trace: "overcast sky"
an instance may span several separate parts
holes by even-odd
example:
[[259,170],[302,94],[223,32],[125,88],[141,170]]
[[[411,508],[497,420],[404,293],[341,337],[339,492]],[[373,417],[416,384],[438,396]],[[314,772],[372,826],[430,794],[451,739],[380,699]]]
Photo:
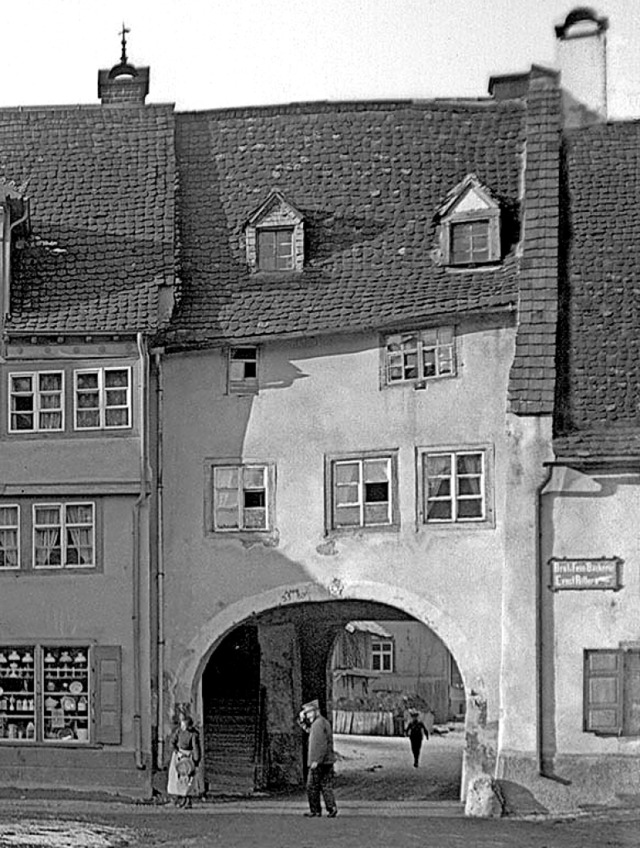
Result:
[[[560,0],[120,0],[33,0],[3,4],[2,92],[0,106],[97,103],[97,70],[115,65],[120,55],[119,30],[123,20],[131,30],[127,42],[130,61],[151,67],[150,102],[174,102],[179,110],[317,100],[486,96],[489,75],[527,70],[532,63],[554,65],[555,58],[554,25],[562,22],[570,10],[585,3]],[[640,117],[640,0],[601,0],[592,8],[609,17],[608,48],[609,110],[612,117]]]

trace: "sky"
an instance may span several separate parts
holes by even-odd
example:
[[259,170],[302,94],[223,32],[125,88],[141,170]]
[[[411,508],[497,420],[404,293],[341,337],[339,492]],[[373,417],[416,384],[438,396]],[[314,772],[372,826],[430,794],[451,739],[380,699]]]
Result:
[[127,58],[135,64],[151,66],[149,102],[172,102],[181,111],[302,101],[486,96],[490,75],[527,71],[532,63],[555,66],[555,28],[575,6],[588,5],[609,18],[608,45],[609,112],[612,118],[640,117],[640,0],[601,0],[597,3],[562,0],[106,0],[31,0],[27,3],[6,3],[3,9],[3,48],[0,55],[4,84],[0,83],[0,106],[97,103],[97,70],[114,66],[120,59],[120,31],[123,21],[129,29]]

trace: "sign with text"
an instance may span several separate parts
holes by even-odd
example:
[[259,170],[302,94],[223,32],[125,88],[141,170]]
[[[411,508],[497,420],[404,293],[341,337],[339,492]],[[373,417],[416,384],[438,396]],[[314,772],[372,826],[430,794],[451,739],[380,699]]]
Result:
[[551,582],[549,587],[552,591],[571,590],[609,590],[618,591],[621,587],[621,567],[622,561],[619,557],[604,558],[553,558],[548,561],[551,566]]

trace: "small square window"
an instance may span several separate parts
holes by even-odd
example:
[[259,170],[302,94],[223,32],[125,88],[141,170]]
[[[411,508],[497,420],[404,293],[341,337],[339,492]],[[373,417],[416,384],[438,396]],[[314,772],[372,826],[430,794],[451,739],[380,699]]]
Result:
[[63,373],[58,370],[48,372],[14,373],[9,374],[9,433],[38,432],[58,432],[64,429],[63,402],[63,392],[64,386]]
[[122,429],[131,427],[131,371],[129,367],[121,368],[114,367],[82,370],[74,371],[75,387],[74,395],[75,407],[75,426],[76,430]]
[[487,459],[485,450],[436,450],[432,451],[421,451],[421,507],[424,524],[454,524],[487,522],[491,519],[490,500],[488,496]]
[[95,566],[95,507],[92,502],[86,503],[54,503],[33,505],[33,568],[82,568]]
[[254,346],[245,346],[241,347],[232,347],[228,353],[228,391],[232,394],[254,394],[259,390],[258,375],[258,348]]
[[289,228],[277,229],[259,229],[257,231],[257,264],[260,271],[287,271],[294,269],[293,236],[293,229]]
[[391,526],[399,523],[397,509],[396,453],[389,455],[365,455],[358,457],[328,459],[328,474],[327,485],[330,496],[329,501],[330,529],[369,528]]
[[390,335],[385,338],[384,355],[384,367],[385,381],[387,385],[415,383],[428,379],[456,376],[455,336],[453,327],[441,327],[423,331]]
[[271,529],[273,488],[272,477],[269,466],[260,464],[232,465],[215,465],[212,470],[212,528],[213,532],[254,531],[267,531]]
[[450,261],[452,265],[469,265],[482,264],[490,261],[490,224],[489,219],[455,223],[451,222],[450,233],[451,242],[450,249]]

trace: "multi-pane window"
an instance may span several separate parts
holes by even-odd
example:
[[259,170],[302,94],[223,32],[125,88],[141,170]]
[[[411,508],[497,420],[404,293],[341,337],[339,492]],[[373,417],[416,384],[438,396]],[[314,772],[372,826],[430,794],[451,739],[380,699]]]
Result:
[[0,741],[9,740],[21,744],[46,743],[86,743],[119,744],[121,740],[121,651],[120,646],[31,644],[12,645],[2,644],[0,648]]
[[485,451],[462,450],[458,451],[427,452],[422,455],[423,473],[424,520],[428,523],[434,522],[471,522],[485,520],[487,516],[486,497]]
[[450,262],[454,265],[468,265],[486,263],[491,259],[490,242],[490,220],[474,220],[465,222],[451,223],[450,230]]
[[9,432],[19,432],[61,431],[64,425],[63,412],[63,373],[59,371],[45,371],[47,372],[9,373]]
[[294,266],[293,237],[293,229],[257,229],[257,262],[259,270],[268,271],[292,270]]
[[395,498],[393,471],[394,457],[387,455],[373,455],[359,458],[334,459],[331,463],[331,474],[332,516],[331,527],[335,529],[355,527],[374,527],[394,524]]
[[33,504],[33,563],[35,568],[75,568],[95,566],[95,512],[94,503]]
[[228,355],[228,385],[230,393],[254,392],[258,391],[258,348],[254,346],[232,347]]
[[441,327],[422,331],[389,335],[385,341],[385,375],[387,384],[414,382],[430,378],[451,376],[455,375],[455,340],[453,327]]
[[0,569],[17,569],[20,565],[20,513],[18,505],[9,504],[7,505],[0,505]]
[[74,372],[75,418],[75,426],[77,430],[127,428],[131,426],[131,378],[130,367],[120,368],[115,367],[80,370]]
[[246,465],[221,465],[213,467],[213,531],[264,531],[270,529],[270,477],[268,465],[248,464]]
[[373,671],[388,672],[393,672],[393,641],[373,641],[371,645],[371,667]]

